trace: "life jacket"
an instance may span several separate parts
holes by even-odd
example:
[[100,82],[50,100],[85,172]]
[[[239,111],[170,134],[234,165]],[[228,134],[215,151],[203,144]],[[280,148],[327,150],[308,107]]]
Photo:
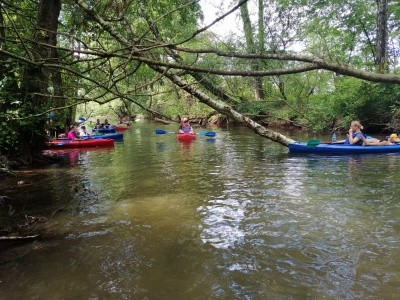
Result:
[[358,146],[363,145],[363,139],[366,138],[366,135],[360,131],[359,132],[353,133],[352,132],[352,136],[353,140],[358,134],[361,134],[363,138],[361,139],[357,142],[353,144],[350,144],[349,139],[350,138],[346,138],[345,142],[344,143],[344,144],[349,145]]
[[191,129],[192,129],[191,125],[187,124],[189,125],[181,125],[180,128],[184,133],[190,133]]

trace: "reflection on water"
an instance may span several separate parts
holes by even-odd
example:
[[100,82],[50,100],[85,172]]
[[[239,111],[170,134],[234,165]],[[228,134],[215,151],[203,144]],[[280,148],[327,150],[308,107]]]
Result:
[[398,200],[400,159],[398,155],[339,156],[289,155],[286,149],[257,136],[245,129],[219,131],[215,140],[200,136],[192,143],[179,143],[173,135],[156,135],[152,124],[139,123],[125,133],[124,142],[116,145],[115,149],[58,152],[66,161],[44,169],[18,172],[18,176],[32,183],[24,189],[17,188],[13,177],[2,183],[0,194],[13,198],[22,197],[25,201],[8,203],[15,212],[11,217],[8,207],[0,215],[4,221],[17,216],[40,214],[49,216],[56,211],[47,229],[53,237],[3,251],[0,260],[0,294],[5,299],[35,298],[56,299],[72,298],[87,299],[382,299],[395,299],[400,291],[399,265],[400,243],[399,221],[400,205]]

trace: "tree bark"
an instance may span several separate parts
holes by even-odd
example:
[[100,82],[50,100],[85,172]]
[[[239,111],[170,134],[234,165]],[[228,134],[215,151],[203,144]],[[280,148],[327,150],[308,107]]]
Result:
[[[247,52],[252,54],[256,53],[257,46],[254,40],[253,36],[255,36],[253,28],[251,24],[247,3],[244,3],[240,8],[241,15],[243,23],[243,26],[247,48]],[[260,77],[254,77],[254,96],[255,100],[261,100],[264,98],[262,78]],[[251,62],[251,67],[253,71],[260,71],[259,61],[255,60]],[[263,21],[261,21],[261,28],[259,28],[261,35],[264,27],[263,25]],[[263,10],[263,6],[259,7],[259,15],[261,10]],[[260,44],[262,40],[259,40],[259,46],[262,47],[264,46]],[[263,20],[263,15],[261,12],[261,17]],[[260,26],[260,19],[259,24]],[[263,1],[258,1],[261,2]]]
[[[40,65],[42,63],[51,63],[57,61],[56,52],[55,48],[50,46],[56,46],[57,42],[57,37],[58,19],[61,9],[61,0],[40,0],[38,8],[38,16],[36,28],[33,37],[34,43],[31,49],[31,53],[34,61],[39,63],[38,65],[32,66],[28,66],[25,72],[24,89],[25,95],[31,98],[35,98],[34,93],[48,93],[47,90],[49,83],[50,73],[48,69],[44,68]],[[43,100],[41,97],[36,97],[39,103]]]
[[[2,10],[2,6],[0,6],[0,49],[2,49],[4,47],[2,46],[5,40],[5,29],[3,15]],[[4,56],[1,52],[0,54],[0,82],[4,77],[4,66],[3,62],[4,60]]]
[[[57,59],[55,47],[57,43],[57,37],[58,19],[61,9],[61,0],[40,0],[38,8],[38,17],[35,31],[33,35],[34,43],[31,48],[31,56],[37,64],[32,64],[27,66],[24,72],[24,78],[22,88],[26,114],[34,114],[38,111],[45,110],[48,106],[48,100],[50,97],[41,96],[47,94],[49,96],[48,87],[52,86],[51,79],[51,71],[41,65],[44,63],[54,63]],[[43,117],[35,120],[34,128],[23,128],[20,137],[20,153],[22,157],[29,160],[42,150],[45,139],[45,134],[44,130],[47,119]],[[60,80],[54,77],[55,81]]]
[[377,18],[376,24],[377,22],[376,39],[376,63],[378,70],[378,72],[382,73],[386,73],[388,70],[388,64],[387,45],[388,41],[387,22],[387,0],[376,0],[377,4]]

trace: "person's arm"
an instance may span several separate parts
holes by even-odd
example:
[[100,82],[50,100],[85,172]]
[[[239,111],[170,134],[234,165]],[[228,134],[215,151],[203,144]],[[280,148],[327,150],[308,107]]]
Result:
[[353,137],[353,131],[350,127],[348,135],[348,140],[350,144],[354,144],[355,143]]
[[352,144],[358,143],[360,140],[364,140],[364,139],[361,133],[356,135],[353,139],[353,131],[351,128],[349,131],[349,143]]

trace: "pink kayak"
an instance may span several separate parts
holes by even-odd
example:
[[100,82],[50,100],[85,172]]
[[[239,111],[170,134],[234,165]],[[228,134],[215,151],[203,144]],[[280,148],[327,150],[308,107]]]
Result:
[[184,133],[180,133],[176,134],[177,139],[180,141],[192,141],[196,139],[196,134]]

